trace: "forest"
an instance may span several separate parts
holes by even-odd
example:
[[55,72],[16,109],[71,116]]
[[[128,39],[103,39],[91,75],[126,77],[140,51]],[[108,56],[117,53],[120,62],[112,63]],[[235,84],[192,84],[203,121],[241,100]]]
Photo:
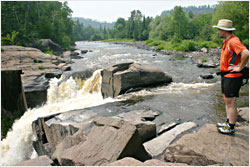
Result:
[[213,29],[211,25],[216,25],[219,19],[225,18],[233,20],[233,26],[238,30],[233,33],[238,36],[245,45],[249,47],[249,1],[221,1],[215,6],[208,6],[183,8],[179,6],[175,6],[174,10],[168,11],[164,11],[161,15],[154,18],[146,16],[138,10],[131,11],[129,19],[118,18],[115,23],[113,28],[101,24],[98,28],[90,25],[86,26],[78,19],[72,19],[72,10],[68,7],[67,2],[47,1],[3,1],[1,4],[1,45],[16,45],[27,46],[28,44],[40,39],[49,39],[61,45],[63,48],[68,49],[74,45],[75,41],[86,40],[92,41],[101,40],[115,40],[140,41],[148,45],[157,46],[158,49],[173,49],[186,51],[195,50],[201,47],[216,47],[221,45],[221,40],[216,33],[218,29]]

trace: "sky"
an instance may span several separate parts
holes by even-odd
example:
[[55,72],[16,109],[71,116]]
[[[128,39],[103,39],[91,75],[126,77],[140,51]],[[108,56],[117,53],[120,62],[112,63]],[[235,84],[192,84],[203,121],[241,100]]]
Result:
[[181,6],[185,7],[190,6],[213,5],[219,2],[216,0],[153,0],[125,0],[127,1],[119,0],[113,0],[109,1],[105,0],[85,0],[81,1],[77,0],[68,0],[68,6],[72,9],[73,13],[72,12],[72,17],[80,17],[89,18],[93,20],[104,22],[114,22],[120,17],[126,19],[130,16],[130,12],[134,10],[140,10],[143,15],[153,17],[161,15],[162,11],[166,10],[170,10],[177,6]]

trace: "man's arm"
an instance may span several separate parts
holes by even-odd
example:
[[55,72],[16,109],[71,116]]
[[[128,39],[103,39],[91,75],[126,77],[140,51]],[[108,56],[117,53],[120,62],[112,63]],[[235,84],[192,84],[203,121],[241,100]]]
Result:
[[241,57],[241,63],[238,65],[230,65],[228,69],[231,70],[233,71],[231,72],[238,72],[242,70],[246,65],[248,61],[249,57],[249,51],[246,49],[245,49],[240,53]]

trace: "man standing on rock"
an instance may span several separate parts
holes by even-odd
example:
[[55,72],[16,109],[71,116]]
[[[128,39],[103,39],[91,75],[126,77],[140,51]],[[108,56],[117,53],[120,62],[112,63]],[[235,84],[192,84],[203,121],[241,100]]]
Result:
[[215,28],[218,28],[218,34],[220,38],[224,38],[220,61],[220,69],[222,78],[221,81],[221,87],[225,103],[225,107],[226,111],[227,119],[225,123],[217,123],[218,131],[224,134],[234,134],[235,130],[235,126],[238,114],[236,104],[236,97],[239,97],[239,92],[242,85],[242,73],[240,72],[246,65],[248,61],[249,57],[249,52],[247,48],[242,44],[238,37],[237,37],[231,32],[237,29],[232,27],[233,24],[231,20],[221,19],[216,26],[212,26]]

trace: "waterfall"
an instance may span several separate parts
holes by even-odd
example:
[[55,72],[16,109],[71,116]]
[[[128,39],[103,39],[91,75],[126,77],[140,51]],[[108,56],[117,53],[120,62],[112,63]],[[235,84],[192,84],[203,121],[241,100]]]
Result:
[[48,96],[46,104],[40,107],[28,110],[24,114],[20,119],[15,121],[11,129],[8,133],[6,138],[1,141],[1,166],[11,166],[23,161],[30,159],[33,151],[32,142],[33,138],[32,127],[32,122],[36,120],[39,117],[43,117],[60,112],[64,112],[76,109],[82,109],[88,107],[104,104],[105,103],[115,101],[111,98],[103,99],[100,89],[101,87],[101,78],[100,71],[102,70],[98,70],[93,73],[92,77],[84,81],[77,79],[73,79],[72,77],[65,81],[65,77],[63,75],[60,79],[54,78],[50,80],[50,85],[48,91]]

